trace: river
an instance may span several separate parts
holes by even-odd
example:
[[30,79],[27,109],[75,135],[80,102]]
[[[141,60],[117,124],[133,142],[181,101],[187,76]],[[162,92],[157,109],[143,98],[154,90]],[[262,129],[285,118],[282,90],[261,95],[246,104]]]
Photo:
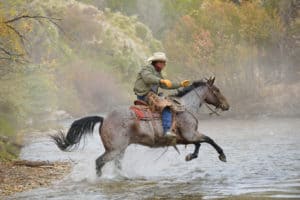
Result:
[[[104,150],[96,130],[94,135],[85,141],[85,147],[73,152],[62,152],[46,137],[41,137],[32,141],[22,149],[21,158],[32,160],[69,161],[74,163],[73,171],[63,179],[58,181],[51,187],[35,189],[12,196],[8,199],[70,199],[75,200],[90,199],[207,199],[233,197],[240,199],[251,197],[261,198],[266,197],[281,199],[287,198],[300,199],[300,118],[273,118],[261,117],[254,119],[216,119],[200,120],[199,130],[212,138],[223,148],[227,158],[227,163],[220,162],[215,151],[209,144],[202,144],[198,158],[189,162],[185,162],[185,155],[193,151],[194,146],[179,146],[180,155],[171,147],[164,154],[165,148],[153,149],[137,145],[132,145],[128,148],[122,161],[123,169],[119,171],[115,169],[112,162],[105,166],[103,177],[99,178],[95,173],[95,160]],[[69,122],[64,125],[69,126]]]

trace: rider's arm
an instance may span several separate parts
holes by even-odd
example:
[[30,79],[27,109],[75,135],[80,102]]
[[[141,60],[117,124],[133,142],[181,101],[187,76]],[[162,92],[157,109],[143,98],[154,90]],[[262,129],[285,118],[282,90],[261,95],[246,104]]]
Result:
[[171,82],[171,86],[169,87],[168,88],[165,84],[161,83],[160,82],[160,87],[164,89],[177,89],[182,86],[180,85],[182,84],[175,82]]
[[159,84],[159,88],[160,87],[164,89],[176,89],[182,86],[181,83],[177,82],[171,82],[171,86],[168,87],[168,86],[161,81],[165,79],[159,76],[155,76],[157,75],[153,74],[152,70],[148,68],[144,68],[141,72],[141,76],[145,83],[148,84]]

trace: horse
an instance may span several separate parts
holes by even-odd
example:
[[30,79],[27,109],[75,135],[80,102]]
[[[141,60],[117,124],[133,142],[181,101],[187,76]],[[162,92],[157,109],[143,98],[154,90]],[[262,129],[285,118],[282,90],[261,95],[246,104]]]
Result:
[[[121,170],[121,160],[124,155],[126,148],[131,144],[138,144],[154,148],[159,147],[174,146],[174,142],[170,142],[162,135],[163,131],[161,123],[154,128],[150,125],[151,121],[139,121],[139,128],[134,128],[137,122],[135,114],[127,107],[116,109],[109,113],[106,118],[99,116],[90,116],[79,119],[73,122],[66,135],[62,132],[51,136],[54,141],[60,150],[65,151],[70,151],[77,147],[82,137],[88,135],[88,133],[93,133],[94,126],[100,122],[99,133],[105,149],[105,152],[96,159],[96,174],[101,177],[103,167],[107,162],[114,161],[117,167]],[[175,145],[184,145],[193,144],[195,147],[194,151],[186,156],[186,161],[190,161],[198,157],[198,154],[201,143],[208,143],[216,150],[219,155],[219,160],[226,162],[226,157],[221,147],[211,138],[198,131],[198,120],[193,111],[198,108],[204,103],[212,105],[217,109],[224,111],[229,110],[229,105],[224,95],[220,92],[219,88],[214,85],[215,77],[206,80],[194,81],[191,85],[178,91],[172,96],[184,104],[185,108],[183,112],[176,113],[176,129],[178,134],[175,139]],[[163,137],[156,137],[159,135]]]

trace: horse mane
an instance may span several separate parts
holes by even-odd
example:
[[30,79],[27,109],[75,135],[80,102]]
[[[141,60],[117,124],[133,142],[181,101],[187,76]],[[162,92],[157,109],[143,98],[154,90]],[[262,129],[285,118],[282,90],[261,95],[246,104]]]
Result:
[[185,95],[194,89],[201,86],[206,86],[206,82],[202,80],[197,80],[199,81],[193,81],[193,83],[189,86],[179,90],[177,90],[177,93],[173,96],[177,97],[181,97]]

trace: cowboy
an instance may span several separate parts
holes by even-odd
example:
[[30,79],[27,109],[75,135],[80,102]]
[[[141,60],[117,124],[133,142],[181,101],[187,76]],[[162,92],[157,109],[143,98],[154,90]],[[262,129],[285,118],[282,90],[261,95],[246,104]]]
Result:
[[[177,82],[171,82],[170,80],[166,79],[162,76],[161,72],[166,65],[167,58],[164,52],[157,52],[147,59],[149,65],[144,66],[138,74],[134,87],[134,91],[137,97],[137,99],[142,100],[148,102],[147,96],[149,93],[157,95],[159,88],[168,89],[176,89],[180,87],[185,87],[189,86],[190,82],[189,80],[185,80],[179,83]],[[165,107],[162,111],[162,121],[164,136],[169,137],[177,137],[171,130],[172,120],[172,113],[170,107]]]

